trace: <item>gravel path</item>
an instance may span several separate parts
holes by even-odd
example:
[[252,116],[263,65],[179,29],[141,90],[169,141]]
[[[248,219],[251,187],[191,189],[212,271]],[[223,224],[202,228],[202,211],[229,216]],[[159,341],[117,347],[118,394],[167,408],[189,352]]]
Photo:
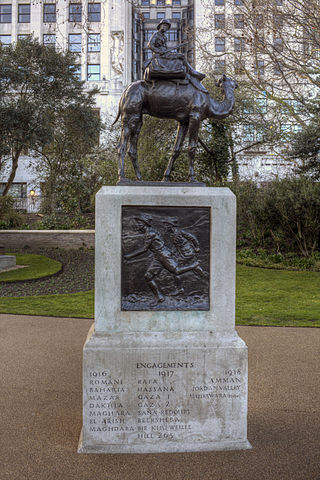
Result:
[[15,297],[41,295],[71,293],[92,290],[94,287],[94,250],[80,250],[44,249],[42,250],[32,251],[32,253],[41,254],[61,262],[63,266],[62,271],[55,275],[45,278],[27,281],[9,282],[0,282],[0,288],[1,296],[8,297]]

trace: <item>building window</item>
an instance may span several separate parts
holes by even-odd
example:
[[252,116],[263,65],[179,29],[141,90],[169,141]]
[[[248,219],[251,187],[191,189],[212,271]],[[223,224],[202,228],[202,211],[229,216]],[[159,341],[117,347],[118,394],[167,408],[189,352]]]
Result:
[[46,23],[55,23],[56,21],[56,4],[44,4],[43,7],[43,22]]
[[100,22],[101,20],[101,4],[99,3],[88,3],[88,21],[91,22]]
[[69,34],[69,51],[74,52],[81,52],[81,34]]
[[146,61],[151,59],[153,55],[151,50],[147,49],[146,48],[143,52],[143,60]]
[[292,131],[295,133],[301,132],[302,130],[302,126],[299,124],[293,124],[292,127]]
[[273,45],[274,49],[277,51],[281,52],[283,49],[283,42],[282,38],[274,38]]
[[78,65],[74,65],[74,75],[77,79],[81,81],[81,65],[77,64]]
[[283,26],[283,15],[280,13],[275,13],[273,17],[273,21],[274,27],[277,31],[278,28],[278,30],[282,28]]
[[237,52],[241,52],[245,50],[245,39],[243,38],[235,38],[234,41],[234,51]]
[[256,99],[256,112],[262,114],[268,113],[267,112],[267,99],[265,98],[260,98]]
[[157,0],[157,6],[164,6],[165,4],[165,0]]
[[255,67],[255,75],[264,75],[264,61],[262,60],[258,60]]
[[166,35],[169,42],[170,41],[178,41],[178,30],[176,29],[172,29],[168,31]]
[[224,0],[215,0],[215,5],[218,6],[224,6],[225,2]]
[[246,142],[254,142],[254,125],[250,124],[243,126],[243,140]]
[[172,12],[172,19],[181,19],[181,12]]
[[141,6],[150,6],[150,0],[141,0]]
[[217,74],[223,74],[225,71],[225,60],[215,60],[214,67],[214,73]]
[[243,0],[234,0],[234,4],[237,6],[243,6]]
[[56,41],[56,35],[54,34],[44,34],[43,37],[43,44],[48,46],[53,45],[55,45]]
[[262,14],[254,14],[253,19],[254,28],[258,30],[263,28],[264,24],[264,19]]
[[172,0],[172,5],[175,6],[180,6],[181,4],[181,0]]
[[283,64],[282,62],[276,61],[274,65],[273,72],[276,75],[281,75],[283,71]]
[[256,141],[262,142],[264,139],[264,131],[262,127],[257,127],[255,132],[256,134]]
[[90,81],[99,81],[100,79],[100,64],[88,64],[87,67],[87,80]]
[[147,29],[145,30],[144,31],[144,41],[146,42],[150,41],[151,38],[154,33],[158,31],[154,29]]
[[225,38],[223,37],[215,37],[215,51],[218,52],[224,52],[225,50]]
[[69,21],[72,22],[81,22],[82,18],[82,6],[81,4],[73,3],[74,4],[69,4]]
[[223,14],[216,14],[215,17],[215,28],[218,29],[224,29],[225,27],[225,15]]
[[87,42],[88,48],[88,52],[100,52],[101,44],[101,38],[100,34],[88,34],[88,44]]
[[234,17],[234,28],[237,29],[244,29],[244,15],[242,14],[235,14]]
[[287,135],[291,133],[291,124],[281,124],[280,127],[280,132],[284,135],[286,136]]
[[31,7],[31,5],[29,4],[19,4],[18,7],[18,23],[30,23]]
[[304,107],[302,103],[296,100],[290,100],[290,103],[293,108],[295,112],[300,113],[302,113],[304,109]]
[[165,17],[165,12],[157,12],[157,19],[164,19]]
[[[8,194],[13,197],[16,198],[26,198],[27,194],[27,185],[26,183],[22,183],[14,182],[9,189],[9,190]],[[0,183],[0,196],[5,189],[6,183]]]
[[3,4],[5,5],[0,5],[0,23],[11,23],[12,19],[12,6],[8,4]]
[[150,12],[143,12],[143,20],[148,19],[150,19]]
[[11,35],[0,35],[0,42],[3,46],[7,46],[11,44]]
[[23,40],[31,36],[29,35],[31,34],[18,34],[17,36],[17,40]]

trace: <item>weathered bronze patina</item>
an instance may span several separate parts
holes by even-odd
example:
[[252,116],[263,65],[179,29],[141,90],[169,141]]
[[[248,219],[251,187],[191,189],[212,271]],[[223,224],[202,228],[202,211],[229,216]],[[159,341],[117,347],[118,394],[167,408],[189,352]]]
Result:
[[229,116],[233,110],[235,101],[234,90],[237,86],[236,81],[224,75],[216,84],[221,87],[225,98],[221,101],[217,101],[211,98],[207,91],[200,82],[204,77],[203,73],[198,72],[191,67],[185,59],[183,54],[175,52],[167,48],[165,32],[170,26],[169,22],[165,20],[158,25],[158,30],[150,40],[149,47],[153,52],[153,56],[146,66],[144,80],[136,81],[127,87],[120,100],[118,114],[114,122],[115,124],[121,116],[122,128],[118,151],[119,155],[118,173],[120,182],[125,179],[124,167],[126,154],[130,156],[135,172],[137,180],[142,180],[139,166],[137,152],[138,140],[143,121],[143,115],[147,114],[154,117],[175,119],[179,124],[174,148],[164,174],[163,181],[169,181],[171,172],[175,162],[179,155],[186,135],[189,135],[188,153],[189,157],[189,181],[195,183],[194,160],[198,139],[199,129],[202,121],[207,118],[223,119]]
[[205,207],[168,207],[122,206],[122,287],[121,304],[122,310],[209,310],[209,273],[210,251],[210,209]]

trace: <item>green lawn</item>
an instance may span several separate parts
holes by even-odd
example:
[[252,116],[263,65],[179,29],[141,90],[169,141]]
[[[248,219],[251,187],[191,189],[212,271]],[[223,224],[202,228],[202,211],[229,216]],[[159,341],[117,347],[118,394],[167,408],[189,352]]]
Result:
[[237,311],[236,318],[237,324],[254,325],[304,326],[320,326],[320,273],[304,271],[285,271],[257,268],[237,265]]
[[[237,264],[237,309],[236,318],[237,324],[250,325],[297,326],[315,326],[320,327],[320,276],[319,272],[295,271],[283,271],[250,267]],[[0,298],[0,313],[6,313],[86,318],[93,318],[94,304],[94,295],[91,291],[72,294],[25,297]]]
[[[16,261],[17,265],[27,265],[27,267],[0,273],[0,282],[6,281],[7,282],[11,281],[35,279],[43,277],[52,275],[60,271],[62,267],[60,262],[47,257],[42,255],[32,254],[16,254],[12,253],[16,256]],[[0,289],[1,292],[1,286]]]
[[25,297],[12,297],[0,298],[0,313],[22,314],[65,317],[86,318],[93,318],[94,310],[94,296],[93,291],[70,294],[52,295]]

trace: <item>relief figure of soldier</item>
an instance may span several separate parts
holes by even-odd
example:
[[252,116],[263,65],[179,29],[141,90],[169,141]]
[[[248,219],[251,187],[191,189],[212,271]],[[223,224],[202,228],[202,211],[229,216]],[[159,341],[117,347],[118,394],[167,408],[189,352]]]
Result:
[[[123,274],[126,279],[131,278],[126,284],[124,295],[129,302],[135,302],[149,303],[151,308],[160,309],[173,309],[174,305],[183,305],[185,310],[195,302],[203,304],[203,299],[199,300],[190,287],[195,285],[205,284],[204,292],[207,290],[208,273],[201,264],[200,257],[200,244],[196,236],[179,226],[179,219],[175,217],[159,217],[141,213],[131,217],[131,234],[123,255]],[[133,231],[137,232],[138,241],[132,243]],[[137,262],[141,264],[139,274],[137,270]],[[136,293],[128,295],[128,291]]]

